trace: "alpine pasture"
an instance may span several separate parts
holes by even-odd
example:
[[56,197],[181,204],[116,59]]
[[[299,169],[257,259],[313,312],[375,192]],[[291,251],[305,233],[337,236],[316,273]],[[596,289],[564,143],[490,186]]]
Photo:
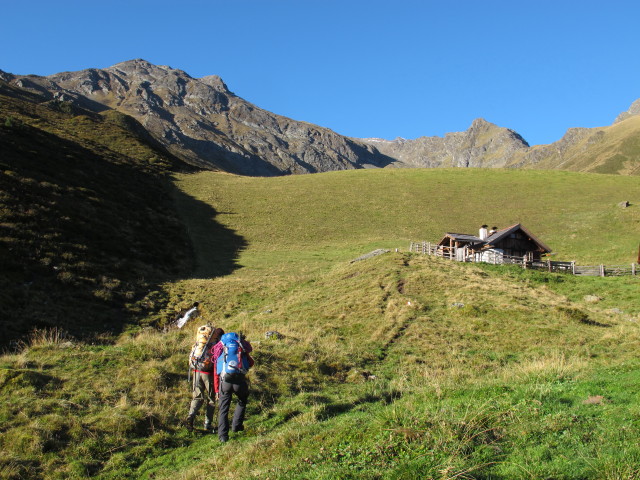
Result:
[[[406,253],[410,240],[436,241],[447,231],[474,233],[484,223],[501,227],[520,222],[554,250],[555,259],[587,264],[636,262],[640,235],[640,185],[635,177],[543,171],[493,170],[385,170],[348,171],[274,178],[250,178],[212,172],[176,175],[172,195],[194,245],[195,273],[164,284],[156,292],[166,306],[147,316],[143,327],[132,327],[111,342],[88,344],[71,340],[56,330],[35,332],[22,350],[0,357],[1,478],[134,478],[387,479],[640,478],[640,416],[638,358],[640,309],[638,277],[584,278],[489,265],[461,263]],[[208,321],[229,331],[243,331],[254,345],[256,365],[250,374],[252,389],[245,430],[221,445],[215,435],[190,435],[181,424],[189,404],[186,359],[198,325]],[[170,327],[171,318],[195,301],[201,302],[205,315],[179,331]],[[381,247],[390,253],[354,262],[357,257]],[[283,338],[265,338],[266,331],[279,331]],[[623,199],[631,203],[625,210],[617,206]]]

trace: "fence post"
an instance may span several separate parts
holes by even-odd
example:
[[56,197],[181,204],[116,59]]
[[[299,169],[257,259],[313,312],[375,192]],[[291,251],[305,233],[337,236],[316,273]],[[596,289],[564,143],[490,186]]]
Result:
[[552,270],[551,260],[549,260],[551,259],[547,260],[548,266],[548,271],[551,272]]
[[605,266],[601,264],[600,267],[600,276],[605,277]]
[[636,264],[634,263],[631,264],[632,268],[632,275],[635,276],[636,274]]
[[574,261],[571,262],[572,274],[575,275],[576,273],[576,262]]

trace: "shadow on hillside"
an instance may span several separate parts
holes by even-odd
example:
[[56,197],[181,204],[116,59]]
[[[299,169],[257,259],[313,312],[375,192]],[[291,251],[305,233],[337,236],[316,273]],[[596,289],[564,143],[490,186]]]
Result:
[[[154,302],[144,298],[151,292],[156,292],[160,284],[189,270],[192,264],[188,241],[178,222],[163,181],[142,163],[113,151],[106,153],[80,135],[73,141],[17,121],[13,125],[0,127],[0,172],[0,190],[3,194],[0,200],[0,348],[15,348],[35,334],[34,341],[58,341],[66,337],[95,342],[106,342],[141,315],[156,308]],[[40,110],[46,119],[63,126],[70,118],[42,106]],[[96,129],[100,132],[101,124],[88,118],[88,126],[79,128]]]
[[238,268],[237,260],[239,255],[247,246],[246,240],[242,237],[215,220],[218,212],[209,205],[188,195],[174,187],[172,192],[179,212],[186,227],[194,250],[196,266],[192,278],[210,278],[228,275]]
[[[195,251],[196,275],[207,278],[229,274],[237,268],[238,253],[247,246],[244,239],[215,221],[216,213],[210,206],[167,188],[167,174],[171,171],[193,171],[156,144],[145,143],[141,130],[124,116],[112,115],[107,119],[63,104],[39,104],[39,96],[6,90],[0,82],[0,252],[0,350],[20,348],[21,343],[59,341],[66,339],[107,343],[129,326],[144,325],[164,307],[168,298],[162,287],[167,281],[193,277]],[[183,225],[176,210],[176,202],[181,206],[180,212],[187,222]],[[38,126],[29,123],[41,119]]]

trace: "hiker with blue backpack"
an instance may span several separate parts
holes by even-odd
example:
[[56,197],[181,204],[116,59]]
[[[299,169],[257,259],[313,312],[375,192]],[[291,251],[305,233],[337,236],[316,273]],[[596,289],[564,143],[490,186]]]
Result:
[[228,415],[233,394],[238,398],[231,425],[231,431],[237,432],[244,430],[244,421],[249,392],[249,386],[247,378],[247,372],[253,366],[254,362],[250,354],[253,350],[251,344],[238,333],[232,332],[223,334],[220,340],[213,348],[213,357],[216,367],[214,377],[214,387],[218,401],[218,435],[221,442],[227,442],[229,438],[229,422]]

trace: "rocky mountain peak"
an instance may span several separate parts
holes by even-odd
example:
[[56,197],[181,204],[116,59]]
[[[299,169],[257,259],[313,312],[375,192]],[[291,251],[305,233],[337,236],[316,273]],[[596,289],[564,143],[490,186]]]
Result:
[[135,60],[124,61],[106,69],[106,70],[119,72],[124,75],[147,77],[151,76],[158,77],[172,74],[183,77],[191,78],[186,72],[164,65],[155,65],[143,59],[133,59]]
[[221,77],[217,75],[206,76],[199,79],[203,83],[210,86],[218,91],[223,92],[227,94],[231,94],[227,86],[223,81]]
[[472,121],[472,123],[470,127],[471,130],[475,130],[483,128],[487,128],[496,126],[496,125],[487,121],[483,118],[477,118]]
[[513,130],[506,128],[497,126],[496,124],[489,122],[483,118],[477,118],[472,123],[467,132],[471,134],[481,132],[492,132],[496,133],[498,137],[504,136],[513,139],[515,148],[529,147],[528,142],[519,134]]
[[640,115],[640,99],[639,99],[634,102],[633,102],[628,111],[623,112],[615,119],[614,123],[618,123],[632,116],[635,116]]

